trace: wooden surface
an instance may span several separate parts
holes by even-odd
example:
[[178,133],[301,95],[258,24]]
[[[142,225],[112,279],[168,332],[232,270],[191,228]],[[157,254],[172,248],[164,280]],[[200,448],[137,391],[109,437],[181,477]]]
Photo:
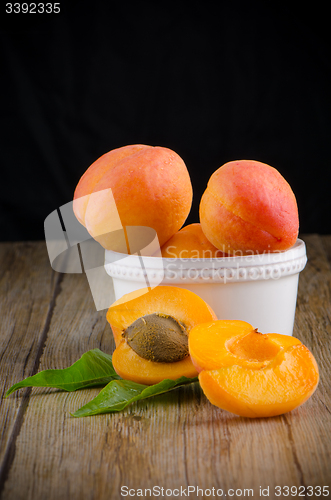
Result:
[[[261,498],[260,488],[269,488],[269,498],[285,498],[286,489],[278,496],[276,486],[298,486],[303,498],[327,498],[326,494],[309,494],[308,486],[328,486],[331,499],[331,396],[330,385],[331,363],[331,236],[303,235],[307,245],[308,264],[300,276],[298,300],[294,335],[310,348],[318,362],[321,378],[318,389],[310,400],[293,412],[274,418],[252,420],[235,416],[212,406],[206,399],[197,384],[132,405],[120,413],[75,419],[69,415],[98,393],[100,389],[91,389],[70,393],[49,389],[22,389],[0,403],[0,500],[51,500],[120,499],[122,485],[132,489],[130,498],[141,498],[139,489],[160,487],[153,492],[161,497],[198,498],[217,497],[217,489],[223,489],[223,496]],[[57,274],[51,269],[44,242],[0,244],[0,290],[1,295],[0,356],[1,397],[12,384],[43,369],[68,367],[85,352],[96,347],[111,353],[114,347],[110,329],[105,318],[106,311],[96,312],[85,274]],[[193,492],[188,486],[202,489]],[[152,498],[147,491],[143,498]]]

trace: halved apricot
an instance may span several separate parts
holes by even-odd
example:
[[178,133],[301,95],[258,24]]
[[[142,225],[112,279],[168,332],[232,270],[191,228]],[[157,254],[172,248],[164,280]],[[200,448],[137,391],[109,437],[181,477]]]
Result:
[[292,410],[304,403],[313,393],[318,385],[319,377],[318,366],[311,352],[297,339],[290,336],[278,334],[264,334],[260,333],[250,325],[242,321],[226,321],[218,320],[204,325],[200,324],[191,330],[189,340],[189,350],[192,361],[199,373],[199,381],[204,393],[211,403],[223,409],[238,415],[248,417],[265,417],[278,415]]
[[[185,348],[177,349],[178,343],[174,348],[166,330],[171,330],[172,335],[184,335],[188,337],[191,331],[196,325],[217,319],[215,314],[207,303],[196,294],[183,288],[168,286],[159,286],[152,289],[142,289],[125,295],[114,303],[107,312],[107,319],[111,326],[115,340],[116,348],[113,354],[113,364],[116,371],[122,378],[145,384],[155,384],[167,378],[174,380],[180,376],[193,377],[198,375],[189,355],[187,341],[187,349],[185,354]],[[167,359],[167,353],[171,352],[166,362],[159,353],[163,351]],[[174,358],[174,352],[178,349],[178,358]],[[164,331],[164,340],[162,337]]]

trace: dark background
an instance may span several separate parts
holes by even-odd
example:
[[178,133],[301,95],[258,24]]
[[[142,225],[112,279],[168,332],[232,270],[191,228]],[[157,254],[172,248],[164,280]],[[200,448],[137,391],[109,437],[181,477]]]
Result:
[[49,213],[71,200],[78,180],[91,163],[109,150],[129,144],[139,143],[169,147],[181,156],[189,169],[194,191],[193,205],[187,223],[198,221],[199,201],[211,174],[225,162],[237,159],[255,159],[269,164],[278,169],[291,185],[298,201],[301,232],[331,233],[330,170],[331,65],[330,40],[327,9],[308,2],[297,10],[283,6],[278,2],[184,2],[178,5],[155,2],[123,2],[114,9],[114,2],[81,1],[71,2],[61,0],[61,14],[5,14],[5,1],[1,6],[1,189],[0,237],[2,241],[44,239],[43,221]]

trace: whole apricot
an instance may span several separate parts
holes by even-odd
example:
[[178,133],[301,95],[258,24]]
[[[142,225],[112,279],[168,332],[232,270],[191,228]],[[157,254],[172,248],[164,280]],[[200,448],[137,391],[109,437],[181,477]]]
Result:
[[261,162],[250,160],[240,160],[226,163],[212,174],[205,191],[201,199],[199,211],[202,230],[210,242],[225,253],[233,254],[238,252],[244,254],[270,252],[286,250],[293,246],[297,239],[299,226],[298,210],[295,196],[290,186],[281,174],[274,168]]
[[314,392],[318,384],[319,378],[318,366],[312,353],[297,339],[291,336],[276,334],[261,334],[249,324],[242,321],[219,320],[198,325],[191,330],[189,338],[189,351],[193,363],[199,373],[199,382],[204,393],[211,403],[225,410],[244,417],[266,417],[279,415],[292,410],[303,404]]
[[[110,151],[95,161],[88,169],[79,181],[74,194],[74,211],[77,218],[87,229],[90,234],[106,249],[112,249],[112,240],[110,232],[119,228],[120,223],[124,228],[128,226],[135,226],[152,228],[156,231],[160,247],[174,234],[178,231],[185,221],[191,208],[192,200],[192,187],[190,177],[184,161],[178,154],[168,148],[139,145],[126,146]],[[112,197],[107,194],[111,189]]]
[[169,239],[161,248],[161,254],[163,258],[180,258],[184,259],[189,258],[198,259],[205,258],[209,259],[212,258],[221,258],[226,255],[213,245],[206,237],[202,230],[200,223],[193,223],[182,228]]

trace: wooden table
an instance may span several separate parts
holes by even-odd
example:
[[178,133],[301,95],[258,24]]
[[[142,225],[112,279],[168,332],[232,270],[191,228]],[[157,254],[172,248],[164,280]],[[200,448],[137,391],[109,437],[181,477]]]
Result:
[[[6,500],[98,499],[142,498],[154,498],[140,489],[155,487],[154,497],[205,498],[220,495],[236,498],[242,497],[263,498],[269,492],[269,498],[285,498],[286,487],[279,496],[277,487],[297,486],[297,494],[288,497],[320,498],[331,497],[331,396],[330,385],[331,363],[331,236],[306,235],[302,237],[307,243],[308,264],[301,274],[294,335],[310,348],[319,363],[321,378],[318,389],[310,400],[294,412],[268,419],[249,419],[238,417],[210,405],[196,384],[130,406],[121,413],[73,419],[70,414],[95,396],[100,389],[88,389],[72,393],[49,389],[23,389],[2,400],[0,408],[1,435],[0,442],[0,497]],[[85,274],[58,274],[51,269],[44,242],[0,244],[1,326],[0,353],[1,396],[14,383],[43,369],[67,367],[88,350],[97,347],[111,354],[114,347],[110,328],[105,318],[106,311],[96,312]],[[321,486],[322,494],[316,487],[313,496],[307,486]]]

